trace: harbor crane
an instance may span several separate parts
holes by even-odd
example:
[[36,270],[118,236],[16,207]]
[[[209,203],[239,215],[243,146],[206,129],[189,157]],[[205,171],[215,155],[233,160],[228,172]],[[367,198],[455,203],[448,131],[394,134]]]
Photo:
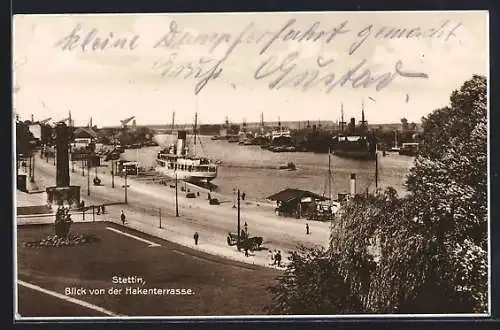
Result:
[[53,125],[56,125],[60,123],[64,123],[66,122],[71,123],[71,117],[67,117],[63,119],[53,123],[55,124]]
[[121,120],[120,119],[121,125],[122,126],[120,127],[125,128],[128,123],[136,117],[134,116],[128,118]]
[[69,111],[69,113],[68,117],[65,118],[61,120],[54,122],[53,121],[54,126],[57,126],[57,124],[62,123],[68,122],[67,123],[68,126],[73,126],[73,122],[71,114],[71,111]]
[[48,122],[53,118],[51,117],[48,118],[40,121],[38,123],[42,125],[47,123]]

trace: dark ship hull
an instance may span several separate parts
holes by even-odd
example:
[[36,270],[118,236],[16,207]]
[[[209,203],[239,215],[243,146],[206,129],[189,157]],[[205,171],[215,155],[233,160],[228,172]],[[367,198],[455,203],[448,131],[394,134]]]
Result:
[[367,136],[338,136],[333,139],[332,147],[332,151],[334,155],[341,157],[363,160],[376,160],[376,142],[375,138]]
[[331,134],[325,133],[321,134],[313,132],[299,137],[295,137],[295,142],[294,144],[299,151],[305,151],[317,153],[327,153],[331,150],[332,146],[332,138]]
[[332,148],[332,137],[328,135],[321,135],[317,136],[314,136],[307,141],[307,149],[312,152],[317,153],[328,153]]

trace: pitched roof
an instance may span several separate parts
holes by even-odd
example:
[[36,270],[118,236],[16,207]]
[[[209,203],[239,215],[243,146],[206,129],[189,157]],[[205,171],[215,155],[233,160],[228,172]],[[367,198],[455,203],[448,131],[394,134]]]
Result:
[[320,200],[324,200],[328,199],[324,197],[309,191],[297,189],[289,188],[286,189],[267,197],[267,199],[272,200],[274,200],[284,202],[288,202],[295,199],[300,199],[304,197],[313,197],[316,199]]
[[82,136],[95,138],[97,137],[97,133],[92,129],[90,128],[80,127],[75,130],[74,135],[76,137],[80,137]]

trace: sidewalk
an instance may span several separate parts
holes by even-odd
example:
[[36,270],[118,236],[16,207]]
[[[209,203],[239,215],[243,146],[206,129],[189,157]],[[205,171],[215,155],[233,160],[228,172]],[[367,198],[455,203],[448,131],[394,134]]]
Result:
[[[237,212],[232,206],[232,201],[215,206],[210,204],[202,192],[198,198],[187,199],[184,194],[179,193],[179,209],[180,217],[175,217],[175,190],[167,186],[143,182],[129,178],[128,205],[124,204],[106,207],[106,215],[98,217],[121,224],[119,220],[120,209],[124,210],[131,228],[189,247],[217,255],[244,262],[266,266],[271,262],[268,250],[254,251],[249,257],[245,257],[243,252],[238,252],[234,246],[227,246],[227,232],[236,232]],[[281,251],[283,264],[287,262],[287,252],[296,248],[297,244],[314,245],[323,245],[328,243],[329,231],[329,224],[308,222],[312,233],[306,236],[305,229],[306,221],[279,217],[261,207],[248,205],[246,200],[241,209],[241,226],[248,222],[250,236],[263,236],[263,247]],[[90,197],[86,194],[87,176],[83,177],[75,165],[75,173],[71,173],[71,183],[82,187],[82,197],[87,205],[123,201],[124,190],[123,188],[124,178],[115,177],[115,189],[111,188],[111,176],[108,170],[100,170],[98,175],[101,179],[103,185],[99,187],[90,187]],[[55,167],[49,163],[38,162],[38,177],[42,182],[51,183],[55,174]],[[194,246],[193,232],[198,232],[200,236],[200,245]],[[162,229],[159,223],[159,208],[162,214]]]
[[[200,237],[197,245],[194,244],[194,231],[180,220],[174,225],[166,221],[162,221],[162,228],[159,228],[159,221],[156,217],[135,213],[130,211],[126,211],[126,227],[184,246],[200,251],[238,261],[266,267],[277,268],[276,266],[270,265],[269,251],[265,249],[258,251],[249,252],[249,257],[245,257],[244,251],[237,251],[236,246],[227,246],[226,236],[221,234],[202,229],[197,231]],[[121,221],[119,218],[121,206],[109,206],[109,213],[104,215],[105,220],[121,225]],[[282,250],[282,264],[285,265],[288,261],[288,255]],[[158,226],[150,225],[155,219],[158,224]]]

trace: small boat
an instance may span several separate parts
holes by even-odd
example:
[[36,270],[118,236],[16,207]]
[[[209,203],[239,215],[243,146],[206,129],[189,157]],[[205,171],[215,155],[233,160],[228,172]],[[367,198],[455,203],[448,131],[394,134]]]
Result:
[[294,163],[292,162],[288,162],[287,164],[283,164],[279,165],[278,169],[283,170],[289,170],[291,171],[296,170],[296,167]]
[[239,137],[237,136],[229,136],[228,138],[228,142],[231,143],[238,143],[239,141]]
[[273,152],[282,152],[286,151],[286,147],[282,146],[274,146],[269,149],[270,150]]

